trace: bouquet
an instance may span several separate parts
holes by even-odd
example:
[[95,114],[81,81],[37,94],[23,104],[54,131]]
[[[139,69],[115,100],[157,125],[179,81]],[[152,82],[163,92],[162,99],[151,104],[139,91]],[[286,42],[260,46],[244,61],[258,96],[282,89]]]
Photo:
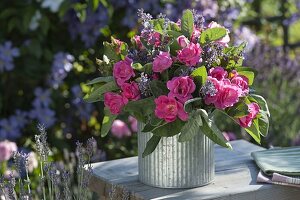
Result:
[[254,94],[251,87],[257,72],[252,68],[243,66],[243,53],[246,43],[235,46],[229,46],[230,37],[227,29],[215,22],[206,23],[203,17],[194,11],[188,10],[184,11],[181,19],[176,22],[171,21],[161,14],[154,20],[151,15],[139,10],[138,15],[142,26],[140,35],[135,35],[132,39],[130,48],[126,43],[112,37],[111,43],[105,42],[103,60],[97,59],[101,76],[89,82],[88,85],[92,85],[91,90],[85,97],[86,102],[104,101],[104,116],[100,135],[105,136],[110,129],[112,123],[120,113],[124,112],[134,116],[140,122],[146,124],[141,132],[149,132],[153,133],[144,150],[143,157],[153,152],[162,137],[170,137],[179,134],[178,141],[183,142],[189,141],[197,134],[204,134],[214,142],[224,147],[232,148],[212,119],[216,110],[222,112],[246,130],[256,142],[260,143],[260,136],[266,136],[268,131],[270,114],[265,99],[261,96]]

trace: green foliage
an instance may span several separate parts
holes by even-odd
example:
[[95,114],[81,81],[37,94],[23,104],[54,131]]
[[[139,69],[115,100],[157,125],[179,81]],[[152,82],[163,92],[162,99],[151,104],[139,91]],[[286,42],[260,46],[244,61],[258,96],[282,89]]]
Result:
[[181,142],[185,142],[189,141],[197,134],[201,134],[200,129],[201,126],[203,125],[201,115],[195,110],[194,112],[190,114],[190,118],[189,119],[185,124],[181,130],[181,134],[179,136],[178,141]]
[[211,42],[218,40],[222,38],[226,35],[227,32],[225,28],[221,28],[215,27],[217,28],[211,28],[206,30],[202,32],[200,37],[199,41],[201,45],[204,45]]
[[105,137],[108,133],[114,120],[117,118],[117,115],[110,114],[112,113],[106,108],[104,110],[104,115],[101,128],[101,137]]
[[101,83],[95,86],[94,87],[92,91],[84,97],[84,100],[89,103],[97,102],[98,101],[102,101],[103,99],[103,94],[107,92],[119,90],[119,85],[118,87],[114,80],[109,82],[105,82],[107,83],[101,84]]
[[92,80],[85,85],[91,85],[99,83],[104,83],[111,82],[115,79],[111,76],[108,76],[104,77],[99,77]]
[[182,34],[188,38],[190,38],[192,35],[194,27],[194,21],[193,14],[191,10],[185,10],[183,13],[181,20],[181,30]]
[[163,137],[169,137],[179,134],[181,130],[185,123],[182,121],[178,119],[173,122],[166,123],[152,130],[152,133],[155,135]]
[[146,147],[142,155],[143,158],[147,156],[153,152],[158,144],[160,142],[161,138],[160,136],[153,135],[148,142],[147,141]]
[[249,134],[256,142],[260,144],[261,142],[259,127],[258,123],[258,119],[254,119],[251,126],[249,128],[245,128],[245,129]]
[[153,113],[154,108],[155,109],[154,99],[153,97],[150,97],[136,101],[131,101],[125,106],[123,110],[134,116],[138,121],[146,123],[147,121],[148,116]]
[[194,70],[191,74],[192,78],[193,77],[196,84],[197,88],[199,88],[206,83],[207,75],[207,71],[205,67],[206,66],[202,66]]
[[200,97],[196,97],[198,98],[193,98],[186,101],[184,105],[184,110],[189,113],[196,109],[196,108],[201,106],[202,104],[203,99]]
[[246,116],[249,114],[248,107],[246,103],[242,101],[237,103],[233,106],[227,109],[226,108],[226,113],[230,116],[234,118],[238,118]]
[[200,128],[201,132],[207,136],[210,139],[217,144],[219,144],[219,145],[227,148],[232,149],[232,147],[228,141],[226,139],[222,133],[217,127],[214,122],[210,118],[205,110],[200,109],[199,111],[200,111],[202,117],[202,121],[203,125]]
[[163,95],[167,95],[169,91],[166,86],[166,84],[161,81],[157,80],[153,80],[152,82],[151,80],[150,86],[152,94],[156,97]]

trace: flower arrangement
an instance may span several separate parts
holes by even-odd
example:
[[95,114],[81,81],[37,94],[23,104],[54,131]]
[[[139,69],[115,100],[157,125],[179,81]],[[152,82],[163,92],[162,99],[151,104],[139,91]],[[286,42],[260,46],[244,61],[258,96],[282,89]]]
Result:
[[84,98],[88,102],[104,101],[105,107],[105,114],[101,129],[101,135],[105,136],[110,129],[111,125],[120,113],[124,112],[133,116],[146,125],[141,132],[150,132],[154,134],[148,142],[143,154],[144,157],[153,152],[162,137],[169,137],[179,134],[178,141],[183,142],[189,141],[197,134],[202,133],[216,143],[224,147],[232,148],[212,119],[215,111],[221,111],[241,126],[253,137],[256,142],[260,143],[260,137],[267,135],[270,115],[267,104],[264,98],[253,93],[252,85],[257,72],[252,68],[243,66],[243,51],[246,45],[245,43],[235,46],[229,46],[230,39],[228,30],[214,21],[206,24],[203,17],[194,11],[188,10],[184,11],[181,19],[176,22],[171,21],[161,14],[154,20],[151,15],[139,10],[138,15],[143,26],[140,35],[135,35],[131,41],[133,46],[129,47],[126,43],[112,37],[112,43],[104,42],[104,53],[103,60],[97,59],[102,76],[91,81],[87,84],[92,86],[91,92]]

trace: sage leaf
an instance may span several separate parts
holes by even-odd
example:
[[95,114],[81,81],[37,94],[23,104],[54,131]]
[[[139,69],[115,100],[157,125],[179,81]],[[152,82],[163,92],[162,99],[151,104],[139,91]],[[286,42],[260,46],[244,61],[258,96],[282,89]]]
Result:
[[155,149],[159,143],[161,139],[161,137],[159,136],[153,135],[148,142],[147,141],[146,147],[142,155],[143,158],[151,154]]

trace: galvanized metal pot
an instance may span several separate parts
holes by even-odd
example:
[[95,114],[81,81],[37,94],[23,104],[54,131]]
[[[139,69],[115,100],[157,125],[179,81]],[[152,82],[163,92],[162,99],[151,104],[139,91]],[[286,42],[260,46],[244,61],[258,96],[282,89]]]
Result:
[[190,188],[202,186],[210,183],[214,178],[214,143],[202,133],[197,134],[192,140],[188,142],[180,143],[177,141],[178,135],[171,137],[163,137],[160,141],[154,152],[142,159],[142,154],[146,146],[146,144],[153,134],[149,133],[145,133],[141,132],[145,124],[139,123],[138,128],[139,128],[138,135],[138,153],[139,175],[139,179],[141,182],[152,186],[164,188]]

